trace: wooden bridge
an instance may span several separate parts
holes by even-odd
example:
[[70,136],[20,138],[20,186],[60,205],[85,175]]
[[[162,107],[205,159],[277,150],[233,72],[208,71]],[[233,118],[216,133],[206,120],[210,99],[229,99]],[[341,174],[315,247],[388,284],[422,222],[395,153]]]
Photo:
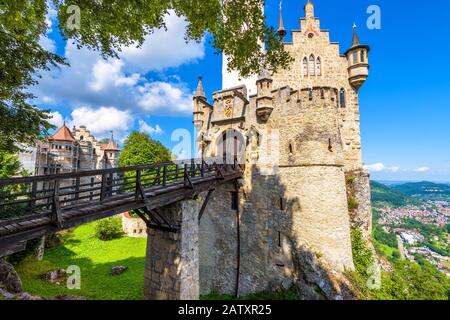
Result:
[[209,191],[199,213],[199,219],[205,208],[212,190],[219,184],[239,178],[243,171],[243,166],[238,164],[223,164],[217,157],[201,160],[194,159],[185,161],[168,162],[137,166],[28,177],[0,180],[0,257],[25,249],[26,241],[96,220],[133,210],[144,220],[149,228],[176,233],[180,226],[171,224],[158,209],[182,200],[191,199],[201,192]]

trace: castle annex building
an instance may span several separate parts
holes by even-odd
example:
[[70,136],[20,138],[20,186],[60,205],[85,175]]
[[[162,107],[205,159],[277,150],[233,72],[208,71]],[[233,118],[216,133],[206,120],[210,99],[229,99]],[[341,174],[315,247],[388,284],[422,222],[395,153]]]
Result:
[[85,126],[81,126],[77,129],[75,126],[72,131],[64,124],[44,143],[38,143],[36,152],[35,175],[74,172],[99,169],[113,168],[117,167],[119,148],[113,137],[106,143],[101,143],[89,132]]
[[[300,19],[300,30],[292,30],[292,43],[284,43],[285,48],[294,59],[289,68],[273,74],[266,70],[262,70],[250,95],[248,87],[239,83],[214,93],[211,102],[206,98],[200,77],[194,100],[194,124],[199,132],[199,149],[202,157],[221,157],[228,162],[239,161],[245,164],[244,178],[236,184],[221,185],[213,194],[200,225],[200,289],[202,293],[217,292],[247,294],[289,284],[298,276],[298,256],[305,250],[323,258],[337,271],[354,268],[352,256],[350,233],[351,227],[362,228],[366,237],[370,237],[371,219],[369,175],[363,171],[361,148],[358,91],[369,75],[369,47],[360,43],[355,25],[351,47],[342,53],[338,43],[330,41],[330,31],[320,29],[320,19],[315,17],[313,4],[309,1],[305,7],[305,17]],[[278,35],[283,38],[286,34],[281,14]],[[229,83],[228,74],[223,72],[224,83]]]

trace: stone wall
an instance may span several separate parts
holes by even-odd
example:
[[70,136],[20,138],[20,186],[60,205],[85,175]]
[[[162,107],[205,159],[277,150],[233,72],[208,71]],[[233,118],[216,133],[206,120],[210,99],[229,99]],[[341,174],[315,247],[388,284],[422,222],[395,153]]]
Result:
[[180,202],[161,209],[161,213],[172,223],[177,225],[181,225],[181,231],[177,233],[171,233],[164,231],[149,229],[148,234],[146,262],[144,280],[144,298],[150,300],[194,300],[199,299],[199,262],[198,239],[198,222],[199,202],[190,200]]
[[122,213],[122,229],[125,234],[129,237],[131,237],[142,238],[147,237],[147,228],[145,223],[142,219],[138,218],[134,218],[130,217],[128,213],[124,213],[123,215]]

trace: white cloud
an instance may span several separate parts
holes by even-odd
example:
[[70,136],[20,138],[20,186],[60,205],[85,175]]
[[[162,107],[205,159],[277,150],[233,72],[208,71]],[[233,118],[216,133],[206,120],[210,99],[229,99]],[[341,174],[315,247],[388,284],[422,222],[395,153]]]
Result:
[[395,173],[399,171],[400,169],[399,167],[395,166],[390,167],[386,167],[383,163],[374,163],[376,164],[369,165],[365,165],[364,168],[365,170],[369,170],[371,172],[376,172],[389,171]]
[[205,48],[203,39],[200,43],[194,42],[186,42],[184,37],[187,23],[183,17],[179,17],[172,11],[165,19],[167,30],[160,29],[145,37],[145,41],[141,47],[131,46],[122,48],[121,58],[127,62],[127,69],[145,73],[151,70],[163,70],[170,67],[177,67],[188,62],[194,62],[204,57],[205,53]]
[[191,62],[204,56],[204,43],[192,43],[186,44],[184,38],[186,23],[183,19],[170,14],[166,19],[168,31],[158,30],[148,36],[141,48],[124,48],[120,54],[121,60],[113,59],[104,60],[98,52],[90,51],[86,48],[78,49],[76,44],[68,42],[65,48],[65,56],[71,67],[55,68],[48,72],[43,72],[38,85],[32,88],[33,93],[38,97],[40,102],[47,103],[42,97],[52,97],[55,104],[75,108],[81,105],[96,108],[104,106],[111,106],[123,110],[133,110],[133,114],[154,112],[160,115],[189,115],[192,110],[192,91],[177,77],[166,75],[164,81],[151,82],[142,76],[150,70],[159,70]]
[[139,131],[152,135],[153,134],[159,135],[163,133],[163,131],[159,125],[157,124],[155,125],[157,126],[153,127],[150,125],[148,125],[145,121],[141,120],[139,120]]
[[165,82],[153,82],[140,87],[139,90],[142,95],[138,101],[138,105],[147,112],[160,115],[186,115],[192,113],[192,95],[187,88],[181,85],[173,84]]
[[49,9],[45,17],[45,22],[47,26],[46,32],[46,36],[41,36],[39,40],[39,44],[46,50],[55,53],[56,51],[56,45],[54,41],[48,37],[48,34],[52,32],[52,28],[57,18],[57,12],[52,2],[50,0],[48,3]]
[[107,134],[111,131],[118,132],[118,136],[119,136],[131,128],[133,120],[131,114],[127,111],[122,111],[112,107],[101,107],[97,109],[86,107],[75,108],[71,114],[72,120],[71,125],[79,126],[84,125],[93,134],[99,136]]
[[50,114],[51,118],[47,121],[53,125],[59,128],[63,124],[64,120],[62,116],[59,112],[51,112]]
[[55,102],[55,101],[52,97],[44,96],[40,99],[45,103],[49,103],[50,104]]
[[115,87],[126,86],[131,87],[135,86],[138,82],[140,78],[140,74],[135,73],[128,77],[123,74],[122,69],[124,63],[119,60],[111,60],[107,61],[103,60],[98,60],[94,65],[92,69],[92,78],[89,82],[88,85],[91,90],[95,92],[101,91],[105,89],[110,89]]
[[56,51],[56,45],[54,41],[52,40],[47,36],[41,36],[38,43],[44,49],[50,52],[55,53]]
[[416,172],[421,172],[419,173],[426,172],[427,172],[431,170],[431,168],[424,166],[422,167],[420,167],[414,170]]

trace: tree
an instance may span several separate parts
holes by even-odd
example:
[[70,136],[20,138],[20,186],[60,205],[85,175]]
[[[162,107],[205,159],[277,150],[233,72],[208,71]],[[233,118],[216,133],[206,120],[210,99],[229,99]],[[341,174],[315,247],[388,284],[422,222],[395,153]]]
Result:
[[122,167],[133,166],[168,161],[172,160],[172,155],[168,149],[158,141],[154,140],[147,134],[136,131],[134,131],[126,139],[122,150],[119,156],[119,166]]
[[0,6],[0,53],[0,150],[12,153],[18,150],[15,142],[26,143],[31,143],[52,127],[48,122],[49,112],[41,110],[26,102],[34,96],[26,92],[26,88],[36,83],[36,70],[47,69],[51,66],[55,66],[64,63],[64,59],[43,49],[38,43],[40,36],[44,35],[46,29],[45,16],[47,12],[46,0],[23,1],[3,1]]
[[[62,0],[19,0],[0,2],[0,116],[0,150],[17,151],[16,142],[31,143],[52,128],[48,121],[49,117],[49,110],[40,110],[28,102],[33,96],[26,91],[28,87],[37,83],[39,71],[66,64],[65,59],[42,48],[38,41],[46,32],[45,18],[51,1],[57,10],[60,30],[64,38],[76,42],[78,46],[100,51],[104,57],[116,57],[123,46],[141,45],[147,35],[164,26],[164,16],[172,12],[187,19],[186,40],[200,41],[206,34],[216,51],[225,53],[229,58],[229,69],[237,70],[243,77],[259,72],[262,66],[274,71],[288,66],[291,58],[277,37],[274,29],[266,26],[262,10],[263,0],[115,0],[104,1]],[[266,46],[266,52],[260,52],[260,45],[264,41]]]
[[22,168],[21,164],[17,155],[0,151],[0,179],[7,179],[15,176],[22,175],[24,172]]

